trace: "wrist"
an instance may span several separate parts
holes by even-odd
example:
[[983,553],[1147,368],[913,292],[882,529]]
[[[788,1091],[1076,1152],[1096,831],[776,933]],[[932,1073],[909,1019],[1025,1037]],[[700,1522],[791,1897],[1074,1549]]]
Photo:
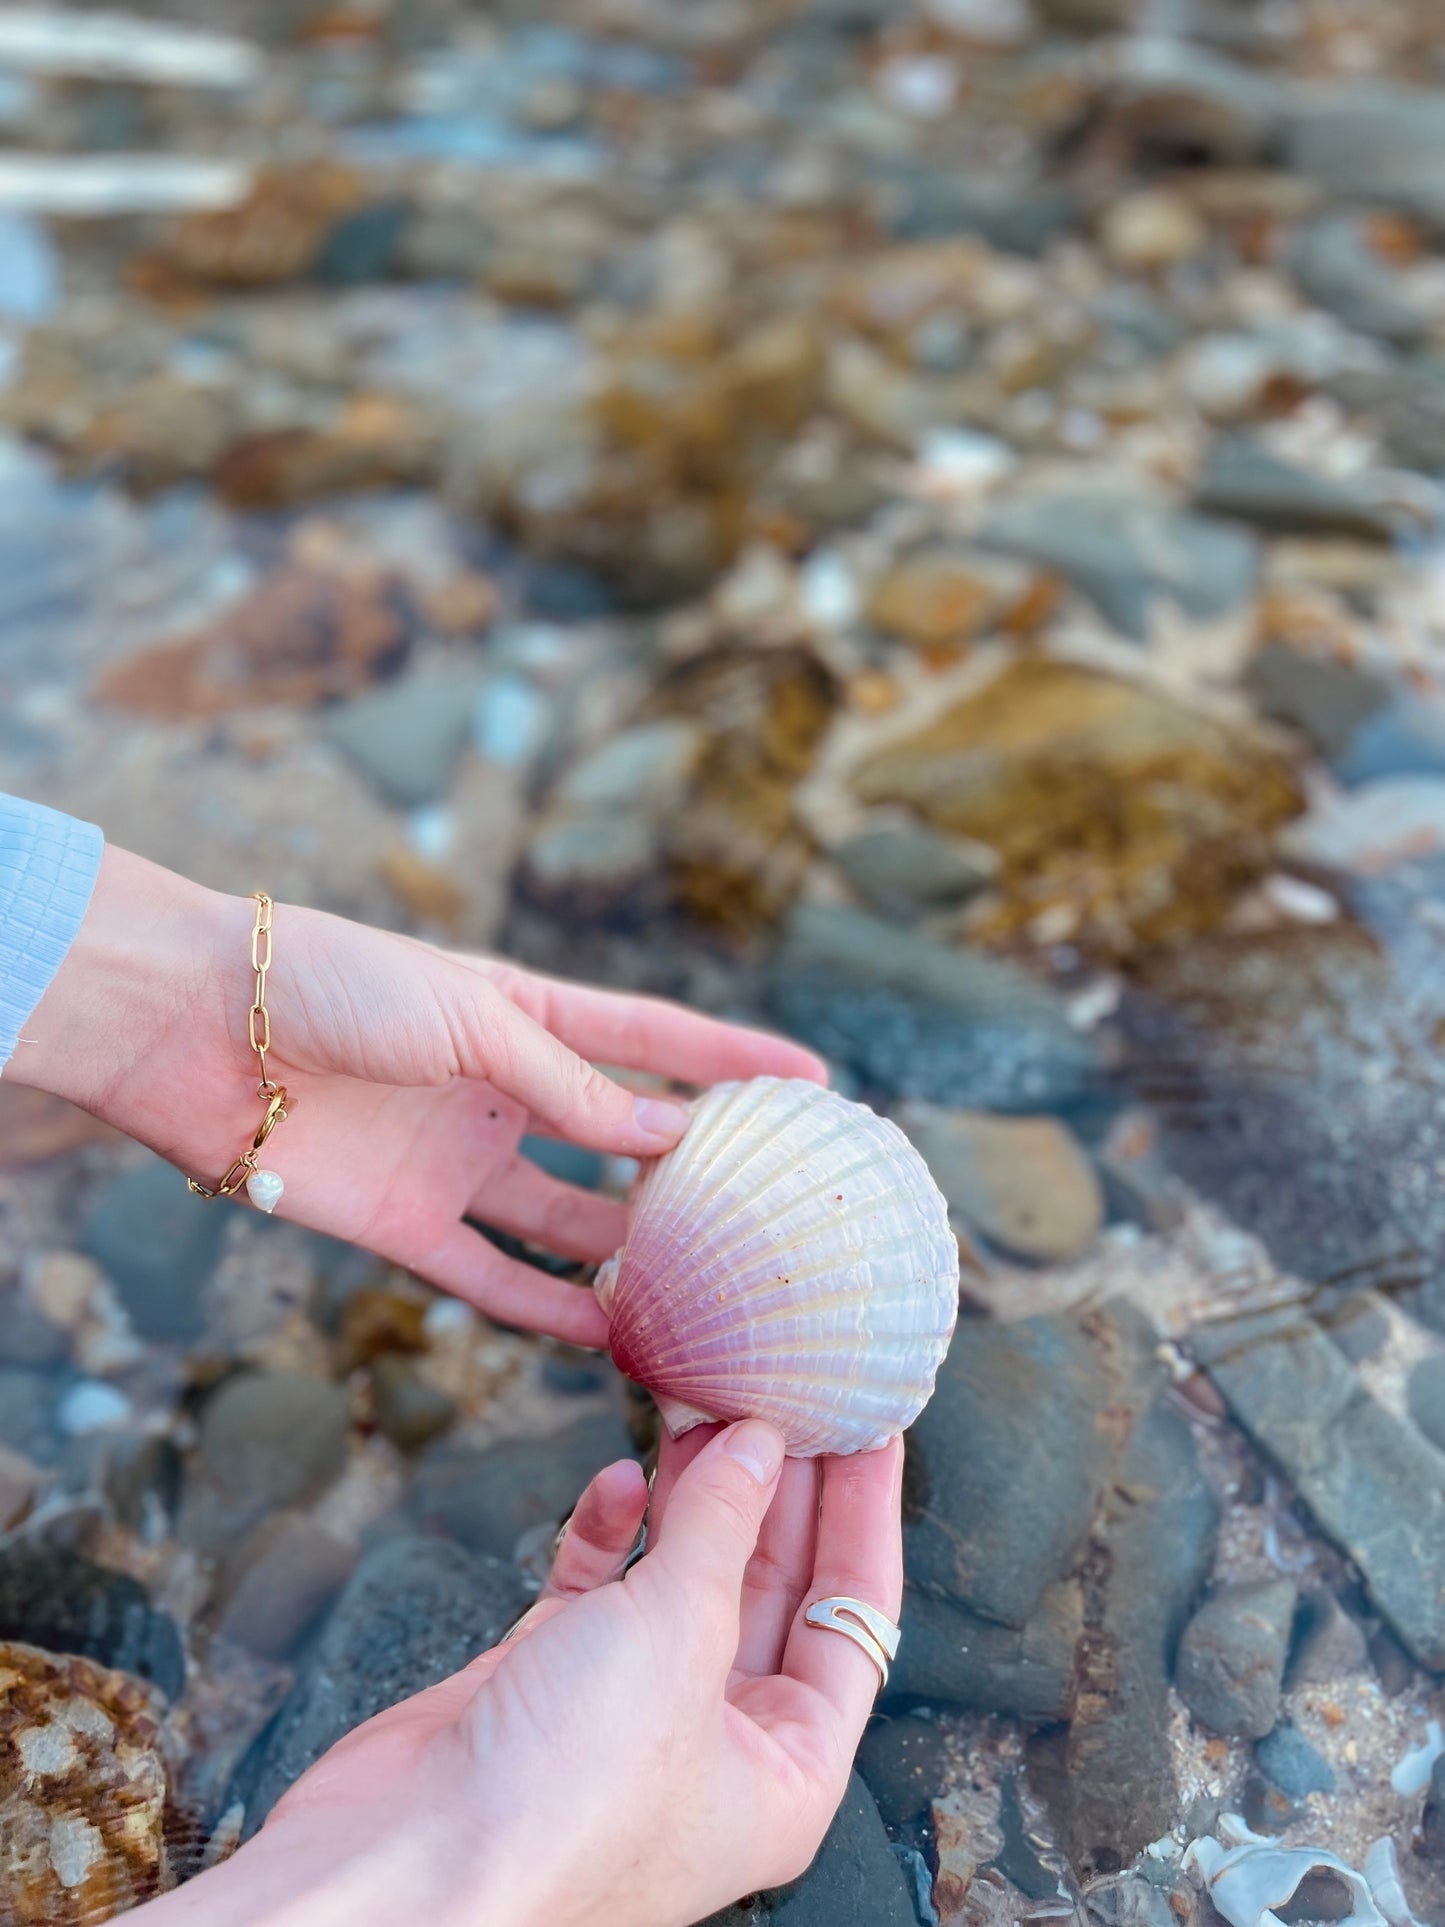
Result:
[[239,901],[221,896],[126,851],[108,846],[103,855],[91,902],[75,940],[32,1015],[7,1072],[8,1078],[62,1096],[100,1115],[122,1122],[120,1095],[133,1080],[145,1078],[147,1061],[162,1037],[191,1022],[193,1013],[204,1010],[214,1027],[218,977],[224,970],[226,937],[245,920]]

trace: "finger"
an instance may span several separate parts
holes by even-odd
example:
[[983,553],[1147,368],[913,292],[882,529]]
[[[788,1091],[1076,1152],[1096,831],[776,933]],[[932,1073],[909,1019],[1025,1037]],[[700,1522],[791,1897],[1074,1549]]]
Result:
[[483,1078],[520,1101],[548,1133],[596,1149],[634,1157],[655,1157],[673,1147],[689,1123],[687,1106],[664,1098],[633,1094],[604,1075],[471,969],[454,959],[442,959],[444,983],[458,1071],[465,1076]]
[[458,1221],[426,1253],[382,1251],[381,1255],[406,1266],[424,1279],[468,1302],[499,1322],[546,1333],[583,1347],[606,1348],[608,1322],[590,1289],[578,1287],[504,1255],[478,1232]]
[[827,1082],[827,1068],[821,1059],[803,1046],[758,1030],[721,1021],[664,1000],[620,994],[540,976],[489,960],[474,960],[513,1003],[574,1050],[587,1057],[700,1085],[724,1079],[771,1075]]
[[498,1176],[490,1178],[469,1203],[466,1214],[558,1255],[589,1262],[606,1258],[618,1249],[626,1234],[627,1214],[624,1205],[554,1178],[523,1157],[519,1157]]
[[648,1488],[642,1468],[636,1461],[623,1460],[603,1468],[586,1487],[566,1525],[551,1570],[538,1599],[576,1597],[621,1577],[636,1542],[648,1501]]
[[850,1640],[834,1630],[807,1626],[803,1615],[808,1603],[838,1595],[859,1599],[897,1621],[902,1595],[901,1495],[902,1445],[898,1439],[880,1451],[825,1461],[815,1564],[807,1595],[792,1624],[783,1661],[783,1673],[815,1688],[840,1719],[846,1738],[860,1735],[879,1689],[879,1675],[871,1659]]
[[784,1443],[780,1434],[761,1421],[749,1420],[729,1427],[708,1443],[677,1480],[670,1496],[660,1543],[638,1569],[670,1576],[696,1607],[711,1606],[714,1623],[728,1629],[723,1665],[730,1666],[737,1649],[736,1633],[743,1577],[782,1467]]
[[788,1459],[785,1463],[743,1581],[739,1642],[735,1666],[741,1673],[771,1675],[779,1672],[791,1624],[809,1588],[814,1568],[819,1506],[819,1469],[815,1459]]
[[660,1544],[672,1493],[681,1475],[723,1428],[721,1422],[696,1426],[678,1438],[674,1438],[663,1425],[659,1446],[657,1467],[653,1480],[648,1516],[649,1546]]

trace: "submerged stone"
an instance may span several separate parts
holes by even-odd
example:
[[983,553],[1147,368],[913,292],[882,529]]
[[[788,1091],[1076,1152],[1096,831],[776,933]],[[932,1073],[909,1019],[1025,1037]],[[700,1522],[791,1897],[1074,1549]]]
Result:
[[153,1682],[171,1700],[180,1697],[187,1674],[181,1640],[173,1620],[152,1606],[145,1589],[131,1576],[105,1569],[73,1552],[16,1544],[0,1549],[0,1639],[17,1640],[58,1653],[80,1656]]
[[1260,1739],[1276,1725],[1297,1592],[1291,1580],[1280,1580],[1222,1587],[1193,1615],[1181,1638],[1175,1669],[1175,1683],[1194,1716],[1218,1733]]
[[224,1210],[200,1207],[175,1168],[157,1158],[110,1179],[97,1195],[85,1224],[85,1247],[112,1280],[138,1333],[149,1340],[191,1341],[201,1335],[205,1320],[203,1291],[216,1267],[226,1226]]
[[856,791],[867,802],[906,802],[939,826],[988,843],[1001,856],[1000,909],[979,925],[984,932],[1009,933],[1047,923],[1050,933],[1105,951],[1128,951],[1134,943],[1177,937],[1215,924],[1238,893],[1268,867],[1276,831],[1301,805],[1295,777],[1280,753],[1247,731],[1229,729],[1146,688],[1064,662],[1018,660],[915,736],[875,752],[854,775]]

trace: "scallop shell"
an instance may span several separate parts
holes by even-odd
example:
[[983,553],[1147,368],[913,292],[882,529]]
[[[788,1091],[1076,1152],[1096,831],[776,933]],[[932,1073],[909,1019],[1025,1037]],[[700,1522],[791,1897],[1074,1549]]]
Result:
[[903,1431],[925,1405],[955,1324],[958,1296],[958,1249],[944,1200],[918,1153],[895,1124],[804,1080],[761,1079],[717,1085],[698,1101],[682,1144],[648,1168],[634,1196],[626,1242],[599,1274],[596,1293],[610,1320],[609,1344],[621,1371],[651,1390],[674,1437],[704,1420],[761,1417],[779,1427],[794,1457],[872,1450]]

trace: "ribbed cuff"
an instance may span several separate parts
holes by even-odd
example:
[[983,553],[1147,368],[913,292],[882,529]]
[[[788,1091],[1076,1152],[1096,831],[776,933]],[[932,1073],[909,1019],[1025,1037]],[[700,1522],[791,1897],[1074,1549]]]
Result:
[[24,1027],[75,940],[91,899],[103,850],[103,837],[99,827],[0,792],[0,1072],[11,1057]]

